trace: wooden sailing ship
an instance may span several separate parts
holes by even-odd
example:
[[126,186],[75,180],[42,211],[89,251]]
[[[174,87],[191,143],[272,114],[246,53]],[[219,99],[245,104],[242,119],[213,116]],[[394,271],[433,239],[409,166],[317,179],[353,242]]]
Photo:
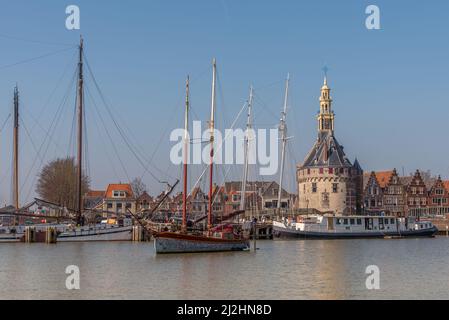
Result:
[[[180,231],[160,232],[153,232],[155,250],[157,254],[180,253],[213,252],[238,251],[248,250],[250,246],[248,238],[244,236],[239,226],[231,223],[227,224],[222,223],[213,227],[213,201],[214,187],[213,183],[214,163],[214,140],[216,101],[216,62],[214,58],[213,65],[212,98],[210,128],[210,152],[209,175],[209,190],[207,220],[207,230],[200,232],[189,231],[187,227],[187,189],[188,167],[189,121],[189,107],[190,109],[189,94],[190,89],[189,82],[187,78],[186,90],[185,121],[184,152],[183,177],[183,200],[182,225]],[[230,216],[236,216],[245,212],[241,209]]]

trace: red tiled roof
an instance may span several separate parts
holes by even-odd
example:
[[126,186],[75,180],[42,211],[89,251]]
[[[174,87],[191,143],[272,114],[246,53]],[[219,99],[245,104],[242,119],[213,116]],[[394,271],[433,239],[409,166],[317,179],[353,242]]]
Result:
[[393,174],[393,171],[378,171],[380,172],[375,172],[376,177],[379,184],[381,188],[385,188],[388,183],[390,179]]
[[105,191],[93,190],[91,190],[86,193],[87,198],[88,197],[103,197],[105,195]]
[[113,196],[113,191],[125,191],[126,193],[126,197],[131,198],[133,197],[133,193],[132,188],[130,184],[110,184],[107,189],[106,194],[106,198],[112,198]]
[[449,180],[445,180],[447,181],[443,181],[443,184],[446,190],[449,192]]

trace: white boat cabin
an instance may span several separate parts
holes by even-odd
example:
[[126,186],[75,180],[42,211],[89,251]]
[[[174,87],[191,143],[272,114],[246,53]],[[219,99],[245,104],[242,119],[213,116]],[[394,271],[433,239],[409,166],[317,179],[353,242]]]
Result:
[[300,217],[295,221],[290,219],[284,218],[282,222],[275,222],[275,224],[288,228],[300,231],[313,232],[335,232],[342,233],[346,232],[351,233],[390,232],[415,231],[433,228],[433,223],[426,221],[418,221],[413,218],[397,218],[393,216],[345,216],[323,215],[313,215],[309,216]]

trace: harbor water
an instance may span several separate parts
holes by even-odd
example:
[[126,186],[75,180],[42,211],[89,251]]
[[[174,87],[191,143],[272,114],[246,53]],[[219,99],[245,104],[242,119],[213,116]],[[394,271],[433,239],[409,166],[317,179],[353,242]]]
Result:
[[[0,244],[0,299],[225,299],[449,299],[449,237],[438,237],[433,239],[407,239],[307,241],[257,241],[259,251],[255,252],[242,252],[155,256],[152,243],[111,242],[107,243],[62,243],[54,245],[34,244]],[[66,289],[66,267],[73,265],[80,268],[80,290],[70,290]],[[373,265],[379,268],[380,286],[379,290],[367,290],[366,281],[370,275],[366,273],[367,267]]]

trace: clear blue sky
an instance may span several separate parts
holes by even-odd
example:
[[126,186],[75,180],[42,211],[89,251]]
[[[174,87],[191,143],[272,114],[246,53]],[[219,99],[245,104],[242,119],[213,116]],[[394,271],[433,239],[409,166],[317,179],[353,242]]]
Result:
[[[336,115],[336,134],[351,159],[358,157],[365,171],[397,168],[408,173],[418,168],[429,169],[435,174],[449,177],[449,150],[447,141],[449,113],[448,93],[449,51],[448,1],[262,1],[201,0],[197,1],[47,1],[3,0],[0,15],[0,119],[2,123],[11,111],[13,85],[19,83],[23,105],[23,120],[32,138],[21,130],[21,178],[23,182],[22,203],[33,197],[33,181],[40,163],[35,163],[36,152],[45,137],[42,127],[48,127],[69,85],[76,61],[75,48],[51,56],[5,68],[9,65],[67,48],[64,44],[76,45],[80,32],[65,30],[65,6],[76,3],[81,8],[81,30],[86,42],[86,55],[104,94],[115,112],[117,118],[143,154],[149,156],[157,149],[153,163],[162,171],[178,176],[179,170],[168,165],[169,142],[166,130],[181,126],[185,76],[192,75],[192,100],[195,118],[207,120],[210,96],[210,60],[217,57],[220,77],[219,104],[219,122],[228,126],[247,97],[249,84],[254,83],[259,102],[256,106],[256,126],[274,128],[279,119],[283,96],[283,80],[289,71],[292,76],[291,107],[288,121],[290,133],[293,137],[288,164],[289,189],[294,189],[294,162],[301,162],[316,138],[316,115],[324,65],[329,67],[329,81],[332,88]],[[127,173],[121,167],[103,129],[96,127],[95,112],[91,102],[87,101],[89,168],[93,188],[102,189],[110,182],[124,181],[143,174],[142,167],[129,151],[114,130],[111,120],[105,117]],[[74,86],[47,152],[40,155],[46,160],[68,154],[73,111]],[[10,124],[1,132],[0,147],[1,205],[10,200],[11,143]],[[381,31],[365,29],[365,8],[371,4],[379,5],[381,12]],[[143,177],[152,193],[159,191],[161,186],[147,174]],[[234,178],[240,177],[239,169],[235,169]],[[89,89],[94,90],[94,84],[88,80]],[[10,39],[4,35],[25,40]],[[162,136],[162,145],[156,147]]]

